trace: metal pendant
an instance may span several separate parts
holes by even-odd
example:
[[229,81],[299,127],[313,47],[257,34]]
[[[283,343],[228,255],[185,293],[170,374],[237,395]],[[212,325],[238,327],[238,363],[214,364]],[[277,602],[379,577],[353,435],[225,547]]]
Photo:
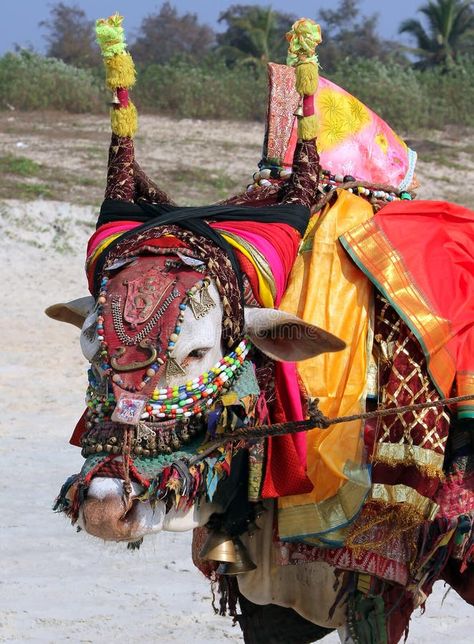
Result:
[[173,378],[179,376],[185,376],[186,372],[181,365],[179,365],[175,358],[169,357],[166,362],[165,377],[167,382]]
[[117,401],[116,406],[110,419],[115,422],[131,425],[136,425],[139,423],[141,415],[147,402],[148,397],[144,395],[130,393],[122,393]]
[[208,289],[208,285],[203,285],[199,292],[189,298],[189,305],[196,320],[204,316],[208,313],[210,309],[214,308],[216,304],[209,293]]

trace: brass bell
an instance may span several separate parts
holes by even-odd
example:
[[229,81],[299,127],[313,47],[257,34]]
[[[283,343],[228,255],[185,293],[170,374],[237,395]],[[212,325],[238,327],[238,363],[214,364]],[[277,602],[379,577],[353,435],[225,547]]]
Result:
[[120,105],[120,101],[116,92],[114,92],[111,100],[109,104],[112,106]]
[[252,561],[247,550],[239,537],[234,537],[233,542],[236,557],[234,562],[226,562],[220,564],[216,572],[219,574],[233,576],[249,572],[257,568],[256,564]]
[[234,542],[227,533],[221,530],[209,532],[210,533],[199,554],[200,558],[206,560],[212,560],[220,562],[232,563],[237,561],[235,545]]
[[304,116],[302,103],[301,105],[300,103],[293,114],[295,116],[298,118],[302,118]]

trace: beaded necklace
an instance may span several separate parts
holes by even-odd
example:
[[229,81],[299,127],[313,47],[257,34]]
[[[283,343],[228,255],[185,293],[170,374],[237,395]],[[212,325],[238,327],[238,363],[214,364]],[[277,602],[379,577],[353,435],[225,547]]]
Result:
[[[278,166],[268,166],[261,169],[253,174],[253,182],[247,186],[247,191],[250,192],[261,187],[270,186],[282,180],[286,180],[292,175],[292,170]],[[400,200],[411,200],[411,196],[409,192],[405,190],[398,192],[388,192],[384,190],[371,189],[361,185],[353,188],[347,188],[347,191],[363,197],[386,200],[388,202]],[[321,170],[322,179],[319,185],[321,191],[327,193],[337,189],[341,184],[358,181],[350,175],[334,174],[326,170]]]

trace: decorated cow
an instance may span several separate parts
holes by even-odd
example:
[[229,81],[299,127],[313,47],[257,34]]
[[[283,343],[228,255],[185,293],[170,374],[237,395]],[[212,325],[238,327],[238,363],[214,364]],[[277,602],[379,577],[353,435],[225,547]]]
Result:
[[[338,628],[342,641],[395,643],[405,634],[413,610],[425,602],[435,581],[444,578],[472,604],[474,540],[474,456],[472,445],[474,378],[474,214],[462,207],[442,202],[413,201],[415,155],[384,122],[359,101],[318,75],[316,47],[322,39],[319,26],[308,20],[297,21],[289,34],[289,66],[270,65],[270,96],[263,160],[248,190],[221,203],[202,207],[178,207],[146,176],[135,160],[133,140],[138,118],[128,92],[136,77],[133,62],[126,50],[120,16],[96,23],[109,88],[113,91],[112,130],[106,193],[95,231],[88,243],[86,269],[91,296],[47,309],[49,316],[80,326],[82,351],[90,363],[87,407],[71,438],[86,458],[80,472],[64,483],[55,506],[91,535],[137,547],[148,533],[194,530],[193,561],[221,590],[221,612],[237,615],[247,641],[311,642]],[[452,395],[456,405],[443,404]]]

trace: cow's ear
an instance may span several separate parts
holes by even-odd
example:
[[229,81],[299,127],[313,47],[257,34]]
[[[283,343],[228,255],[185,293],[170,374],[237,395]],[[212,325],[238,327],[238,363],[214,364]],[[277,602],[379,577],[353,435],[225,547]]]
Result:
[[95,305],[95,299],[91,296],[87,296],[67,303],[60,303],[52,305],[45,309],[45,314],[49,317],[58,321],[66,322],[72,324],[78,328],[82,328],[84,321]]
[[273,309],[246,307],[245,312],[245,322],[246,332],[253,344],[264,353],[275,360],[292,362],[304,360],[318,355],[322,353],[339,351],[345,348],[345,343],[334,335],[316,326],[307,323],[291,314]]

